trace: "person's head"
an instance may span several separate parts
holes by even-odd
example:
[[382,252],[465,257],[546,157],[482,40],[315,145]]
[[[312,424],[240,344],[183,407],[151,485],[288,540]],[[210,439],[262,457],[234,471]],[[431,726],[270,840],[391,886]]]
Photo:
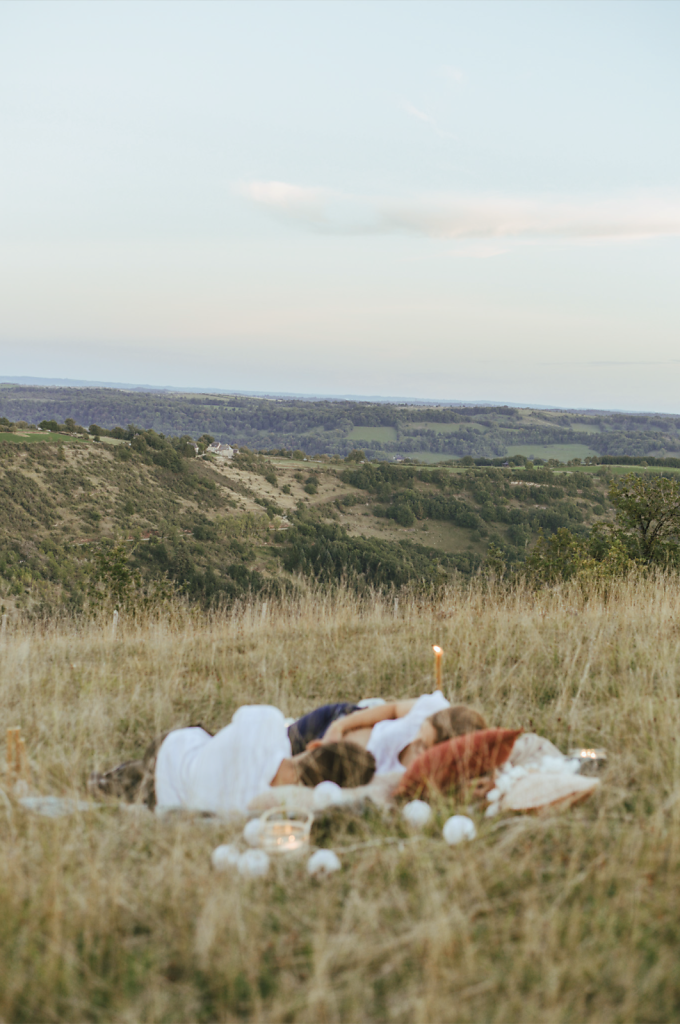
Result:
[[322,745],[302,753],[293,758],[300,784],[312,787],[323,781],[332,781],[343,787],[352,787],[367,784],[375,773],[376,763],[373,755],[356,744],[345,742],[335,742]]
[[423,744],[425,749],[452,738],[488,728],[486,721],[480,713],[465,705],[458,705],[438,711],[425,720],[417,737]]

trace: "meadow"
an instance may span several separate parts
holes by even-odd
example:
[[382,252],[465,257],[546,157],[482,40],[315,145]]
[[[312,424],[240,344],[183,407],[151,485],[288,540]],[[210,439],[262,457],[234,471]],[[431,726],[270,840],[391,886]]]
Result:
[[468,1022],[674,1021],[680,1015],[677,903],[680,885],[680,581],[664,575],[610,583],[607,591],[566,586],[553,590],[495,589],[481,581],[443,591],[437,599],[413,595],[358,598],[348,591],[303,589],[280,603],[245,602],[212,614],[180,604],[121,618],[114,637],[109,612],[98,619],[10,620],[0,636],[0,705],[4,727],[21,725],[38,791],[84,797],[87,773],[136,755],[157,732],[195,721],[219,729],[244,702],[270,702],[294,716],[328,700],[407,696],[431,687],[431,643],[445,647],[445,691],[451,700],[472,703],[495,724],[537,731],[564,749],[583,744],[606,747],[610,758],[597,797],[565,814],[487,819],[473,809],[479,836],[465,847],[446,847],[440,824],[458,805],[455,797],[440,800],[434,825],[412,838],[398,813],[333,811],[316,822],[312,841],[338,851],[343,869],[322,883],[309,880],[303,861],[276,863],[267,879],[249,881],[210,869],[211,848],[238,836],[237,826],[187,816],[161,820],[110,805],[54,820],[26,812],[3,781],[0,796],[0,1021],[435,1021]]
[[554,459],[565,462],[574,459],[583,459],[598,454],[595,450],[583,444],[575,443],[571,444],[555,444],[551,445],[533,444],[510,445],[507,450],[508,456],[521,455],[528,458]]
[[390,426],[356,426],[347,433],[347,438],[354,443],[356,441],[371,442],[375,441],[382,442],[395,442],[397,439],[397,432],[395,428]]
[[4,432],[0,434],[0,443],[21,444],[27,443],[31,444],[36,443],[56,443],[60,445],[79,443],[90,443],[89,438],[75,437],[69,434],[45,432],[18,432],[14,433]]

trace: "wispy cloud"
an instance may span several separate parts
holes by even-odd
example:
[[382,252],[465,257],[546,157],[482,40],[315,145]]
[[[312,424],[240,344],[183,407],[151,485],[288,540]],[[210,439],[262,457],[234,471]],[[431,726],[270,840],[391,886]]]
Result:
[[407,113],[420,120],[431,125],[436,126],[434,120],[431,116],[420,110],[414,105],[408,102],[404,103],[404,109]]
[[253,182],[240,186],[239,191],[256,205],[271,212],[299,222],[318,227],[322,224],[333,195],[331,190],[320,188],[298,186],[277,181]]
[[401,198],[354,195],[323,188],[298,186],[280,182],[253,182],[240,187],[241,193],[262,210],[309,229],[326,233],[349,234],[380,234],[397,233],[451,240],[518,240],[617,241],[680,236],[680,198],[642,194],[600,199],[551,197],[528,198],[500,195],[438,194]]
[[450,134],[442,130],[432,116],[421,110],[413,104],[409,102],[405,102],[402,107],[406,113],[430,126],[440,138],[452,138]]
[[374,233],[380,230],[374,205],[363,197],[324,188],[298,186],[276,181],[247,183],[238,186],[238,191],[255,205],[276,217],[322,233],[343,234],[357,234]]

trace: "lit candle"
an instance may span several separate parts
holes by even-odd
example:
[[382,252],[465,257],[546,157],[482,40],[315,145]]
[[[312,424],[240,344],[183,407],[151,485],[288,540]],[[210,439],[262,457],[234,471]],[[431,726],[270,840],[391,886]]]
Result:
[[293,830],[290,826],[284,825],[273,825],[273,834],[275,847],[281,852],[290,852],[299,849],[304,843],[303,838],[294,834]]
[[297,815],[293,812],[286,812],[279,810],[273,810],[263,815],[262,824],[261,844],[266,852],[286,854],[298,852],[309,846],[309,836],[313,818],[313,814],[303,812]]
[[433,645],[433,649],[435,660],[435,678],[436,688],[441,691],[442,689],[442,663],[443,649],[437,645]]

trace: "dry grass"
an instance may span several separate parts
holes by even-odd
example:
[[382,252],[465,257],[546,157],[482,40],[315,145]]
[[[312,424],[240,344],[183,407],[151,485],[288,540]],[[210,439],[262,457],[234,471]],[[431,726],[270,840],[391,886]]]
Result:
[[[5,1021],[674,1021],[680,1016],[678,885],[680,878],[680,584],[675,578],[622,584],[606,601],[574,591],[516,595],[452,592],[436,604],[414,601],[359,603],[346,592],[333,598],[310,594],[282,607],[252,606],[213,619],[180,609],[155,619],[121,623],[114,642],[109,625],[61,623],[9,630],[0,649],[0,705],[5,726],[21,724],[41,791],[82,794],[88,772],[135,754],[156,731],[196,721],[219,728],[242,702],[272,702],[291,715],[330,699],[412,695],[431,684],[431,642],[445,646],[447,696],[482,707],[492,723],[532,728],[565,748],[580,742],[609,748],[610,762],[599,797],[562,816],[481,821],[478,839],[464,848],[446,848],[436,827],[417,842],[361,849],[343,856],[343,871],[323,883],[309,882],[302,864],[278,864],[267,879],[253,882],[210,872],[209,851],[236,833],[233,827],[189,819],[164,820],[110,808],[54,821],[28,814],[0,792],[0,1018]],[[316,841],[339,847],[381,836],[406,835],[397,816],[387,821],[372,812],[329,816],[316,827]],[[439,825],[454,805],[437,808]]]

